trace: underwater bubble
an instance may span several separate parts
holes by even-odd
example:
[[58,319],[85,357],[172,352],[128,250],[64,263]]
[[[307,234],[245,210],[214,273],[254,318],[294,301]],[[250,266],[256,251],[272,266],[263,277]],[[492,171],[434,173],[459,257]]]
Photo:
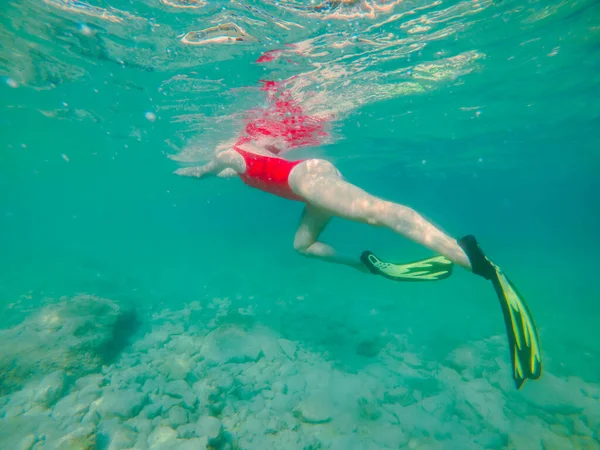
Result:
[[90,27],[83,23],[80,23],[78,26],[78,31],[82,34],[86,36],[91,36],[93,33],[92,29]]
[[145,118],[149,121],[154,122],[156,119],[157,118],[155,113],[151,112],[146,112],[144,115]]
[[17,82],[13,79],[9,77],[8,76],[5,80],[6,84],[10,87],[12,88],[16,88],[19,86]]

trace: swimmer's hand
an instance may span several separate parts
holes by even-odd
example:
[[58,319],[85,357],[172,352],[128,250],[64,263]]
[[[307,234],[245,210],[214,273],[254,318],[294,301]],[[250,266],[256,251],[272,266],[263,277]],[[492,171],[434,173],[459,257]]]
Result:
[[213,160],[207,164],[200,166],[188,167],[179,169],[174,172],[176,175],[193,177],[200,178],[205,176],[216,175],[225,169],[226,169],[220,161]]
[[203,174],[202,167],[196,166],[198,167],[189,167],[177,169],[174,173],[175,174],[181,176],[195,177],[200,178]]
[[238,174],[235,170],[234,170],[230,168],[227,168],[220,172],[217,176],[221,178],[231,178],[239,175]]

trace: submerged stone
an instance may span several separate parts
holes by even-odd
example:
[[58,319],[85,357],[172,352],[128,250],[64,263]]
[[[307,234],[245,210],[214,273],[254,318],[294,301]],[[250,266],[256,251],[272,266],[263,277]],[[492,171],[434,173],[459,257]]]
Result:
[[528,384],[527,388],[519,392],[520,396],[528,403],[533,406],[552,414],[572,415],[581,413],[586,405],[586,398],[580,390],[566,381],[551,374],[547,373],[539,382]]
[[45,306],[27,318],[20,324],[12,328],[0,331],[0,395],[5,395],[21,388],[24,384],[32,381],[32,373],[38,380],[56,371],[62,371],[76,378],[97,371],[105,364],[110,363],[127,343],[127,339],[135,329],[136,320],[134,311],[119,305],[113,301],[92,296],[78,296]]
[[182,399],[183,403],[190,409],[194,408],[197,402],[197,396],[192,390],[190,386],[183,380],[176,380],[168,383],[164,388],[164,393],[170,396],[178,399]]
[[98,434],[98,443],[101,448],[106,448],[111,450],[126,449],[132,448],[137,439],[137,433],[129,427],[123,425],[116,421],[111,420],[103,423]]
[[330,422],[332,410],[330,402],[321,396],[314,395],[304,400],[298,405],[294,411],[294,415],[306,423],[315,424],[320,424]]
[[137,415],[144,405],[146,398],[145,394],[133,391],[122,390],[124,391],[110,392],[105,393],[98,401],[97,410],[102,418],[114,416],[126,419]]
[[222,326],[211,332],[207,335],[202,348],[202,354],[208,363],[217,364],[235,363],[256,362],[262,355],[262,350],[259,340],[255,339],[252,333],[235,326]]
[[186,410],[179,406],[173,406],[169,411],[168,415],[171,425],[175,428],[179,427],[179,426],[187,424],[189,421],[189,414]]
[[53,372],[44,378],[37,387],[34,394],[33,401],[47,407],[52,406],[62,395],[65,389],[65,373],[60,370]]
[[206,437],[211,442],[218,440],[221,434],[222,430],[222,425],[220,420],[214,417],[208,416],[202,416],[198,421],[195,428],[195,435],[198,437]]
[[168,445],[171,444],[172,445],[177,438],[177,432],[170,427],[166,426],[161,426],[154,429],[150,434],[147,439],[147,444],[149,448],[169,448]]

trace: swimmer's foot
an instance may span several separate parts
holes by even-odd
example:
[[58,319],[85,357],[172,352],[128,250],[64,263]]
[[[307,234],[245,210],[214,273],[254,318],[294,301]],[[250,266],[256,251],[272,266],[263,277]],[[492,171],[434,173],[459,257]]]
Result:
[[538,333],[533,317],[523,298],[509,279],[499,268],[486,257],[473,236],[466,236],[458,240],[458,243],[465,252],[471,263],[473,273],[481,276],[491,281],[495,289],[502,308],[510,348],[513,373],[513,377],[517,389],[519,389],[527,379],[537,379],[541,376],[542,370],[541,351]]
[[452,274],[453,263],[443,256],[438,256],[410,263],[401,264],[386,262],[383,261],[369,251],[365,251],[361,256],[361,260],[371,273],[383,276],[391,280],[408,282],[421,281],[435,281],[447,278]]

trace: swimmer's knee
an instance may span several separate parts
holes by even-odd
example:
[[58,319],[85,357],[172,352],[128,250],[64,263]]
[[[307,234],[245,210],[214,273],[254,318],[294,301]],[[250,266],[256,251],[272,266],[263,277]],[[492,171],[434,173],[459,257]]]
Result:
[[307,243],[300,240],[294,240],[293,246],[295,251],[303,255],[306,255],[309,247],[311,245]]

